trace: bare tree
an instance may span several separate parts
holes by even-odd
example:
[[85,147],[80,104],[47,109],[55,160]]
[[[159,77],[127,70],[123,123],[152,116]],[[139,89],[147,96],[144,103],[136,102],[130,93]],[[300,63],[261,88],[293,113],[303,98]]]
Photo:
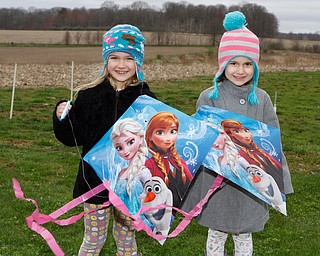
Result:
[[64,36],[62,40],[62,43],[66,45],[69,45],[71,41],[71,39],[70,32],[68,31],[66,31]]
[[102,8],[108,9],[116,11],[119,10],[119,5],[116,4],[112,1],[107,1],[103,2],[100,6]]
[[278,22],[276,18],[273,14],[268,13],[267,9],[263,6],[260,6],[256,4],[251,4],[245,3],[245,4],[238,6],[233,6],[228,9],[232,11],[234,10],[238,10],[242,11],[245,15],[247,20],[248,26],[248,28],[258,35],[260,37],[272,37],[278,34]]
[[133,3],[130,6],[131,9],[137,11],[149,9],[151,9],[151,7],[148,3],[141,1],[137,1]]
[[80,31],[78,31],[75,35],[75,40],[78,45],[80,44],[80,40],[82,35]]
[[[143,31],[156,32],[192,33],[203,34],[211,34],[218,39],[225,30],[222,25],[225,14],[230,11],[239,10],[243,12],[247,17],[248,27],[260,37],[283,37],[299,39],[311,38],[314,40],[319,40],[320,34],[302,34],[297,35],[292,33],[285,35],[278,32],[279,23],[276,17],[273,13],[269,13],[265,7],[255,4],[245,2],[239,5],[233,5],[228,8],[224,5],[195,5],[182,1],[178,3],[170,2],[165,2],[160,9],[152,8],[149,3],[142,1],[137,1],[127,6],[121,8],[113,1],[104,1],[99,8],[92,9],[80,8],[70,9],[61,7],[57,7],[49,9],[38,9],[35,7],[31,7],[27,10],[22,8],[0,8],[0,29],[39,29],[78,30],[105,31],[117,24],[123,23],[127,23],[135,25]],[[98,42],[98,35],[87,35],[82,36],[87,43],[94,43]],[[75,42],[80,43],[80,38],[77,34]]]
[[85,40],[88,45],[92,44],[91,43],[91,35],[89,31],[87,31],[84,35]]

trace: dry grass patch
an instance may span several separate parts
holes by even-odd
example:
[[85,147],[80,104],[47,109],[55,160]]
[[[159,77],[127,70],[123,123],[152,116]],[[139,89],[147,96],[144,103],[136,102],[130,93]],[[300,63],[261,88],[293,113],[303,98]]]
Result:
[[[0,75],[2,79],[1,86],[4,87],[13,85],[14,63],[18,63],[17,78],[16,85],[20,87],[28,87],[57,86],[69,87],[71,82],[71,64],[74,60],[74,87],[86,83],[93,81],[102,71],[103,65],[101,54],[101,47],[63,47],[59,48],[47,47],[0,47]],[[200,76],[214,76],[217,70],[217,49],[212,47],[178,47],[172,46],[165,47],[147,46],[145,50],[145,58],[144,71],[147,82],[152,82],[156,80],[183,79]],[[320,71],[320,54],[289,51],[281,51],[270,50],[261,52],[260,72],[296,71]]]

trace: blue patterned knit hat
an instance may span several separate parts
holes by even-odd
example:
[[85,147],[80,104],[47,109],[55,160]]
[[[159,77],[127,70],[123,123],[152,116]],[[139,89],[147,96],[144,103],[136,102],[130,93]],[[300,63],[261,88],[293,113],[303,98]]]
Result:
[[130,54],[134,58],[136,65],[136,71],[137,77],[139,81],[144,81],[144,75],[142,71],[142,67],[144,58],[144,47],[145,39],[142,34],[140,30],[136,27],[128,24],[121,24],[113,27],[108,31],[104,34],[103,39],[102,54],[104,62],[104,67],[106,67],[109,55],[114,52],[124,52]]

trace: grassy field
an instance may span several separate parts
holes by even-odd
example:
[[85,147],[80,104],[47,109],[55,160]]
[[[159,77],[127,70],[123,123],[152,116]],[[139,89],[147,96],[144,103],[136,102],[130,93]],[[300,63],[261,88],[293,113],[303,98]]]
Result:
[[[0,88],[0,191],[2,211],[0,222],[0,255],[27,256],[53,255],[51,250],[40,236],[28,229],[25,220],[34,210],[34,206],[30,203],[15,198],[10,180],[14,177],[19,181],[26,197],[36,199],[42,213],[49,214],[70,201],[79,158],[77,149],[65,147],[56,140],[52,130],[51,115],[57,100],[69,98],[69,91],[64,88],[17,88],[16,92],[13,118],[9,119],[11,96],[11,88]],[[282,73],[261,73],[260,84],[272,97],[276,91],[278,95],[277,104],[282,136],[283,146],[290,167],[295,193],[287,197],[287,206],[288,216],[284,216],[271,208],[269,220],[263,232],[254,234],[254,248],[256,256],[275,255],[297,256],[318,255],[320,248],[319,242],[320,234],[320,144],[320,117],[320,72],[284,72]],[[202,255],[205,246],[207,229],[193,221],[179,236],[167,240],[163,246],[142,232],[137,233],[138,246],[143,255],[160,256],[164,255],[173,256]],[[194,113],[196,100],[201,90],[211,85],[212,77],[199,77],[187,80],[175,80],[156,82],[151,85],[161,101],[188,114]],[[66,255],[76,255],[82,239],[83,224],[81,220],[71,226],[63,227],[50,223],[44,225],[54,236]],[[115,247],[110,231],[102,255],[115,255]],[[83,208],[79,206],[64,217],[80,212]],[[231,256],[232,246],[230,237],[227,242],[227,250]],[[179,221],[179,215],[174,221]]]

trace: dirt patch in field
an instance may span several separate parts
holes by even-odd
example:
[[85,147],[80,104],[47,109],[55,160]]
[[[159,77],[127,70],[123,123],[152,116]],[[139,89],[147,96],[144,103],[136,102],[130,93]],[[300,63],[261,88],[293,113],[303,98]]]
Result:
[[[102,53],[101,47],[52,47],[48,48],[44,47],[0,47],[0,64],[12,64],[16,63],[19,64],[69,64],[73,61],[77,64],[85,64],[102,63]],[[145,48],[145,61],[146,63],[151,60],[175,55],[179,56],[187,54],[203,54],[208,52],[208,47],[154,47],[150,46]]]
[[[93,81],[101,72],[103,67],[101,53],[101,47],[70,47],[64,48],[24,47],[0,47],[0,68],[1,86],[12,86],[13,82],[14,67],[17,62],[17,68],[16,85],[22,87],[53,86],[70,86],[71,78],[71,63],[74,62],[74,71],[73,80],[75,86]],[[157,47],[147,46],[145,50],[145,63],[143,68],[147,83],[155,80],[178,79],[184,79],[196,76],[214,76],[217,70],[217,56],[207,47]],[[260,72],[297,71],[320,71],[320,54],[303,53],[288,51],[274,51],[261,53]]]

